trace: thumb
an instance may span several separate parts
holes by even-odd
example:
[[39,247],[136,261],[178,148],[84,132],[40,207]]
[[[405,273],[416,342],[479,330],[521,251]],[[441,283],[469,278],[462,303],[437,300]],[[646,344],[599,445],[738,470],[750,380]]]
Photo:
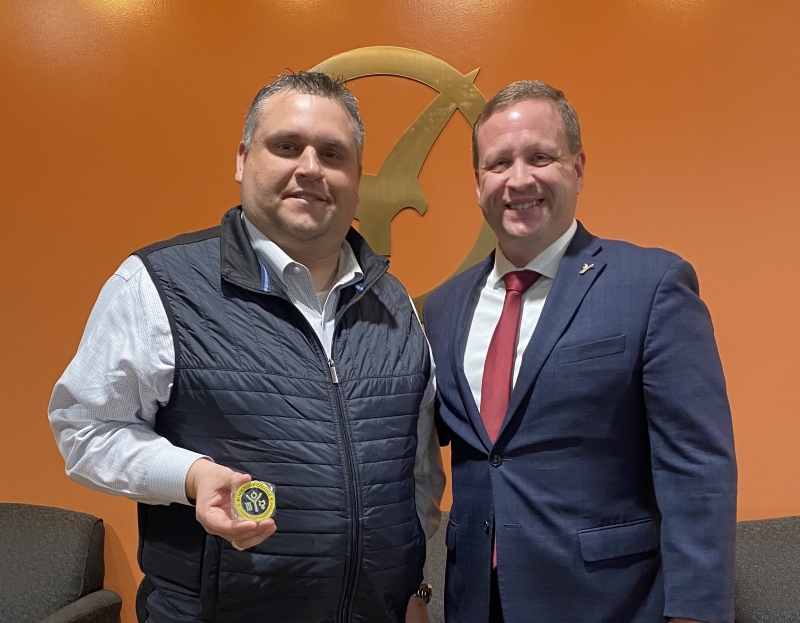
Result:
[[241,473],[237,472],[232,472],[230,480],[231,485],[234,490],[246,483],[251,481],[252,477],[248,474]]

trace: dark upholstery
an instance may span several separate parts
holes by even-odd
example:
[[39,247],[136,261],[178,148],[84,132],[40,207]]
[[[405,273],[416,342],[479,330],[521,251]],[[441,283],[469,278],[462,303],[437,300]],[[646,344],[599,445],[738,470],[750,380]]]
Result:
[[104,528],[102,520],[87,514],[56,508],[26,504],[0,503],[0,623],[117,623],[122,600],[115,592],[103,589],[104,567]]
[[433,595],[428,608],[430,623],[444,623],[444,586],[447,550],[446,549],[445,538],[449,517],[449,512],[443,512],[439,529],[427,543],[426,572],[426,581],[433,585]]
[[737,544],[735,618],[736,623],[800,623],[800,516],[771,519],[739,522],[737,526]]

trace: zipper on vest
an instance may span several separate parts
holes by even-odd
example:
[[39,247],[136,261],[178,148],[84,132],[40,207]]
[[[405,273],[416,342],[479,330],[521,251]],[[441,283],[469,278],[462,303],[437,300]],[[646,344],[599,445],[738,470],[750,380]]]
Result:
[[[316,348],[323,361],[327,360],[334,394],[339,426],[343,444],[347,474],[347,483],[352,491],[349,501],[352,520],[351,538],[352,550],[349,565],[345,562],[345,584],[341,602],[339,615],[341,623],[349,623],[351,619],[350,613],[355,595],[359,561],[361,557],[359,498],[357,490],[356,471],[351,442],[347,426],[343,399],[341,395],[338,375],[333,358],[327,358],[321,340],[307,320],[286,296],[261,290],[235,280],[227,279],[233,283],[256,294],[270,296],[285,302],[293,311],[301,329]],[[337,312],[336,324],[346,310],[364,295],[362,290]],[[385,273],[388,268],[388,264],[364,286],[369,287]]]
[[345,454],[348,480],[351,485],[351,497],[350,502],[352,514],[351,542],[353,548],[350,558],[350,564],[345,567],[345,583],[340,612],[342,623],[350,622],[350,611],[355,594],[358,563],[360,556],[360,523],[358,503],[358,496],[356,491],[355,468],[350,439],[345,416],[344,404],[342,399],[337,370],[333,359],[329,359],[328,363],[334,392],[339,425]]

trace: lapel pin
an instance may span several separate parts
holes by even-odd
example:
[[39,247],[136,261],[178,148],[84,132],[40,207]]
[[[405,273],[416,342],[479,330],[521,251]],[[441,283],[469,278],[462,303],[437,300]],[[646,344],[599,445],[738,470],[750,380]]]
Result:
[[594,264],[590,264],[584,263],[582,268],[579,273],[579,275],[582,275],[586,273],[586,272],[594,267]]

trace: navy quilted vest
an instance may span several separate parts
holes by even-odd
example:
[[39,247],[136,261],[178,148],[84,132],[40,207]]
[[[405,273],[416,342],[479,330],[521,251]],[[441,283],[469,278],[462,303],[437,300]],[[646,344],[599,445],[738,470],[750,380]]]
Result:
[[188,505],[140,506],[140,564],[146,576],[140,594],[140,617],[154,623],[197,621],[237,623],[269,621],[315,623],[395,623],[403,621],[407,602],[421,581],[426,542],[415,510],[414,470],[418,409],[431,371],[427,345],[404,288],[386,272],[388,261],[374,254],[353,229],[347,236],[365,275],[363,282],[343,289],[337,313],[332,366],[311,327],[286,296],[276,275],[261,267],[248,240],[238,208],[227,212],[220,226],[153,245],[138,252],[160,292],[172,325],[176,355],[176,370],[171,399],[158,413],[156,431],[174,444],[212,457],[217,462],[276,485],[278,531],[257,547],[238,553],[228,542],[205,533]]

